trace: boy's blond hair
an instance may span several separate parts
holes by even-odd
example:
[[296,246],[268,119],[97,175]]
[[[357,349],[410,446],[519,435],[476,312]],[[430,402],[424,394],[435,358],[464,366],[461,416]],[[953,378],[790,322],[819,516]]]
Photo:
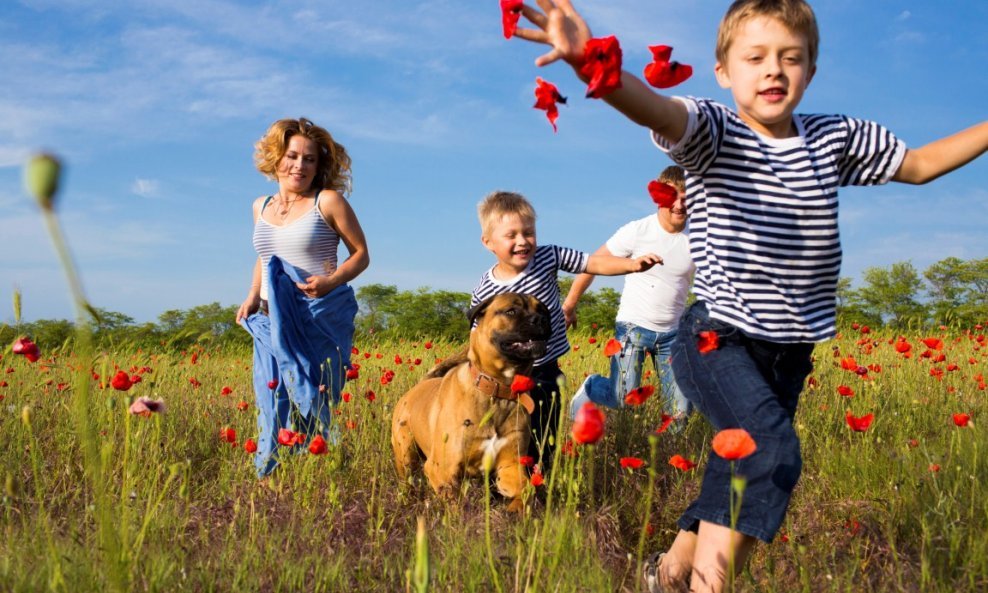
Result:
[[535,210],[527,199],[518,193],[503,191],[494,191],[486,196],[478,205],[478,216],[484,237],[488,236],[497,222],[505,215],[515,214],[524,220],[535,221],[536,217]]
[[776,19],[792,32],[804,36],[807,42],[810,66],[814,66],[818,57],[819,45],[819,33],[814,13],[808,3],[803,0],[735,0],[721,21],[718,32],[716,48],[716,60],[722,64],[726,64],[728,50],[733,41],[740,26],[747,20],[758,17],[767,17]]
[[678,192],[682,193],[685,192],[685,171],[681,166],[673,165],[665,168],[660,174],[657,181],[673,186]]

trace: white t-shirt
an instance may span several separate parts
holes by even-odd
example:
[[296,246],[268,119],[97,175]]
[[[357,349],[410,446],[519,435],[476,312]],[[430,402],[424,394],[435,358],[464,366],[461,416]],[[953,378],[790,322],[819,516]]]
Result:
[[657,265],[644,272],[625,275],[625,283],[616,320],[620,322],[629,322],[652,331],[666,332],[676,328],[685,307],[688,293],[695,269],[690,253],[687,232],[669,233],[660,226],[657,213],[622,226],[606,243],[607,249],[616,256],[633,258],[652,252],[663,258],[664,265]]

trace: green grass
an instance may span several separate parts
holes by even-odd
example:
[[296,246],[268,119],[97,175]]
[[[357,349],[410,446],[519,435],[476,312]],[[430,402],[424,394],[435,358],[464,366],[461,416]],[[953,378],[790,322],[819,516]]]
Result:
[[[378,342],[358,339],[360,377],[344,388],[354,396],[338,408],[342,441],[325,456],[291,455],[271,478],[258,482],[243,442],[256,434],[249,353],[208,352],[173,354],[121,349],[95,355],[92,366],[68,352],[53,352],[34,365],[8,353],[0,361],[0,445],[5,487],[0,504],[0,591],[413,591],[417,517],[424,518],[429,548],[428,591],[637,591],[640,558],[671,543],[677,517],[697,491],[712,432],[697,415],[682,432],[650,436],[660,423],[658,402],[607,414],[607,436],[594,447],[577,447],[578,457],[560,456],[546,485],[531,491],[529,511],[517,518],[480,481],[468,482],[455,502],[437,499],[420,476],[400,484],[392,465],[390,418],[394,403],[438,358],[450,355],[462,345],[438,341],[432,349],[413,339]],[[892,348],[890,333],[852,334],[817,347],[813,382],[804,392],[797,420],[806,465],[780,539],[759,547],[739,582],[745,591],[978,591],[988,589],[988,515],[986,439],[981,423],[988,396],[975,377],[986,372],[986,349],[971,333],[943,333],[945,362],[922,358],[921,335],[910,336],[914,357],[906,359]],[[605,371],[602,333],[593,345],[585,334],[570,336],[576,349],[563,360],[570,395],[586,373]],[[128,393],[101,387],[118,367],[130,371],[151,367]],[[149,418],[129,416],[127,406],[140,395],[166,400],[167,411]],[[846,411],[876,414],[867,432],[851,432],[843,419]],[[866,380],[840,366],[845,356],[882,368]],[[701,464],[683,473],[666,463],[676,453]],[[617,462],[627,455],[650,461],[642,470],[623,470]],[[220,441],[219,431],[227,426],[237,430],[237,447]],[[950,419],[958,411],[972,414],[971,425],[960,429]],[[397,374],[390,384],[381,386],[380,377],[388,368]],[[837,394],[842,383],[856,391],[851,399]],[[942,380],[930,375],[930,367],[945,369]]]

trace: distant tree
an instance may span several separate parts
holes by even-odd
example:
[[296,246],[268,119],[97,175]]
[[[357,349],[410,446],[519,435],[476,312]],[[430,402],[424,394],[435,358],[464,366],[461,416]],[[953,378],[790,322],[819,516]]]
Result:
[[866,269],[863,273],[864,285],[856,291],[855,305],[859,304],[863,312],[881,319],[892,328],[903,328],[925,325],[927,317],[927,309],[919,300],[923,285],[916,270],[910,262],[893,263],[888,269],[874,267]]
[[373,331],[377,332],[386,329],[390,323],[382,311],[382,306],[399,293],[395,285],[371,284],[359,287],[356,291],[356,296],[359,306],[359,311],[356,323],[358,331],[365,332]]
[[[388,333],[412,336],[459,339],[465,338],[469,332],[469,325],[466,315],[470,301],[470,294],[450,291],[430,291],[428,287],[423,287],[413,291],[401,291],[380,302],[377,307],[378,323],[374,326]],[[381,329],[380,322],[383,317],[387,324]]]
[[884,321],[879,313],[868,309],[857,291],[851,288],[852,279],[844,277],[838,280],[836,295],[836,320],[839,328],[844,328],[855,323],[872,327],[878,327],[884,325]]
[[939,324],[970,326],[988,319],[988,258],[965,261],[955,257],[948,257],[932,265],[923,274],[930,286],[931,306],[935,322]]

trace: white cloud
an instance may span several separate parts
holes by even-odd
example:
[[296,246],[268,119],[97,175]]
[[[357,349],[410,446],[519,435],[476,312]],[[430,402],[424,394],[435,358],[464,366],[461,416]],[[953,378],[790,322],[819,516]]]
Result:
[[153,197],[159,195],[160,183],[156,180],[139,178],[134,181],[131,187],[132,193],[142,197]]

